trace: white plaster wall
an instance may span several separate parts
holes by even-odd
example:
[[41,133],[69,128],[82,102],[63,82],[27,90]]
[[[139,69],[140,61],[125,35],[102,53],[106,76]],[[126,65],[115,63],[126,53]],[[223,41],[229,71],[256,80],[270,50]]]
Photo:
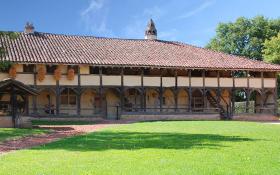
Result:
[[165,87],[175,87],[175,77],[162,77],[162,86]]
[[129,76],[128,75],[124,76],[124,86],[141,86],[141,76],[131,76],[133,75]]
[[160,86],[160,77],[144,77],[143,80],[144,78],[143,82],[144,80],[144,86],[158,86],[156,87]]
[[0,81],[5,79],[9,78],[9,75],[6,73],[0,73]]
[[103,75],[102,78],[102,82],[104,86],[109,85],[113,85],[120,86],[121,84],[121,76],[115,76]]
[[34,85],[34,75],[32,74],[17,74],[16,78],[14,79],[21,82],[27,85]]
[[235,78],[235,87],[247,87],[247,78]]
[[262,83],[261,78],[250,78],[249,81],[249,87],[252,88],[261,88],[262,87]]
[[62,75],[60,81],[59,79],[59,84],[62,85],[75,85],[73,86],[78,85],[78,76],[76,75],[74,76],[74,80],[69,80],[67,79],[67,75]]
[[87,65],[80,65],[80,74],[89,74],[89,66]]
[[86,85],[99,86],[100,84],[100,79],[99,75],[81,75],[81,85]]
[[218,85],[218,79],[216,78],[212,78],[206,77],[205,80],[205,86],[208,87],[217,87]]
[[177,86],[180,87],[188,87],[189,85],[189,77],[179,77],[181,76],[177,77]]
[[53,75],[45,75],[45,79],[43,81],[39,81],[37,78],[37,85],[56,85],[56,82]]
[[264,87],[267,88],[274,88],[276,83],[275,80],[277,79],[271,78],[265,78],[264,81]]
[[233,87],[233,78],[220,78],[220,87]]
[[203,85],[203,78],[201,77],[192,77],[191,80],[191,86],[194,87],[202,87]]

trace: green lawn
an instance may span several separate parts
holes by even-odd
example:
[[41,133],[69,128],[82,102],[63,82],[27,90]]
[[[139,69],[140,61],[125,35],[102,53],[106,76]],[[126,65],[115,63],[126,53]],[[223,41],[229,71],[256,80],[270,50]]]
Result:
[[280,125],[276,125],[250,122],[214,121],[209,122],[203,121],[181,121],[179,122],[153,122],[130,124],[107,128],[101,131],[82,136],[79,136],[61,140],[47,145],[27,150],[23,150],[0,156],[0,174],[23,175],[56,175],[70,174],[72,175],[106,174],[126,175],[124,174],[141,175],[152,175],[203,174],[207,175],[218,174],[226,175],[231,174],[238,174],[243,175],[248,174],[261,174],[278,175],[280,171]]
[[[22,137],[30,135],[39,134],[47,133],[48,132],[47,130],[37,129],[24,129],[8,128],[0,128],[0,142],[2,142],[6,140],[19,138]],[[0,172],[1,174],[1,170]]]

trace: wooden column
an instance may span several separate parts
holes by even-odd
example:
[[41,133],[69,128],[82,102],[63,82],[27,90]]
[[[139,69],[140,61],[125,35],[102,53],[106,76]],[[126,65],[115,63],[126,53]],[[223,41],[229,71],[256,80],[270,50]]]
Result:
[[56,83],[56,115],[58,116],[60,113],[60,89],[59,80],[57,80]]
[[100,83],[99,87],[99,91],[100,105],[99,113],[104,117],[106,118],[105,114],[106,114],[103,104],[104,97],[103,96],[103,89],[102,74],[102,67],[99,67],[99,79],[100,81],[99,85]]
[[277,82],[278,78],[278,75],[276,71],[275,76],[275,81],[274,96],[274,114],[275,116],[278,115],[278,100],[277,102],[278,96],[278,80]]
[[192,112],[192,92],[191,77],[191,70],[189,70],[188,73],[189,80],[189,84],[188,93],[189,101],[188,106],[189,104],[188,108],[189,106],[189,112]]
[[77,102],[77,115],[80,116],[81,112],[81,81],[80,70],[80,66],[78,66],[78,87]]
[[250,91],[249,87],[250,89],[249,84],[249,71],[246,71],[247,82],[246,95],[246,113],[250,112],[249,111],[249,100]]
[[178,81],[177,70],[175,70],[174,74],[175,72],[175,92],[174,97],[175,99],[174,98],[175,102],[175,112],[177,112],[178,106]]
[[235,113],[235,89],[236,91],[235,86],[235,77],[234,76],[235,72],[233,71],[231,72],[233,83],[233,85],[231,97],[232,105],[232,109],[231,113],[233,113],[230,115],[234,115]]
[[145,91],[144,88],[144,70],[142,67],[141,72],[141,111],[145,111],[144,107],[145,109],[145,100],[144,102],[145,98],[145,94],[146,95],[144,91]]
[[[32,96],[32,101],[33,113],[37,113],[37,96]],[[34,65],[33,76],[34,74],[33,78],[34,76],[34,88],[37,89],[37,76],[36,65]]]
[[202,70],[203,84],[203,109],[204,107],[203,111],[204,113],[204,111],[207,107],[206,93],[205,82],[205,70]]
[[124,69],[122,66],[121,71],[121,102],[120,107],[121,113],[124,109]]
[[264,104],[265,95],[264,92],[265,94],[264,87],[264,74],[262,70],[261,75],[261,105],[260,103],[261,107],[260,112],[261,114],[263,112]]
[[217,86],[218,84],[217,93],[217,99],[219,105],[221,101],[221,94],[220,81],[220,71],[217,71]]
[[160,95],[159,93],[160,97],[160,112],[162,112],[163,98],[163,90],[162,83],[163,85],[162,80],[162,74],[161,72],[160,79],[160,90],[159,91]]

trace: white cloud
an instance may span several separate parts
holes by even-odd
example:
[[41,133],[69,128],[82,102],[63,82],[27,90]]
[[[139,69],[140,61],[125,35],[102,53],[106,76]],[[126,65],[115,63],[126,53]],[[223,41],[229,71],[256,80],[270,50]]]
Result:
[[91,32],[96,35],[109,37],[113,37],[114,35],[113,31],[108,27],[107,22],[107,15],[109,11],[109,8],[104,4],[108,2],[105,0],[91,0],[88,6],[83,10],[80,12],[81,19],[85,27],[85,29]]
[[203,11],[214,4],[215,2],[215,0],[208,0],[206,1],[198,6],[198,7],[178,17],[178,19],[183,19],[191,17]]

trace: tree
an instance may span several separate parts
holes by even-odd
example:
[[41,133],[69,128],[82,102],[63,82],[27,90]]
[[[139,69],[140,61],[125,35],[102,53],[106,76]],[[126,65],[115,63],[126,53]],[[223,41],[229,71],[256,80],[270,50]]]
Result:
[[[5,54],[5,45],[4,47],[5,43],[4,42],[0,42],[0,72],[2,72],[6,71],[11,67],[12,63],[9,61],[4,60],[3,58]],[[0,37],[4,37],[6,36],[11,38],[14,39],[18,36],[18,34],[14,32],[6,32],[0,31]]]
[[215,50],[235,55],[248,57],[252,59],[263,60],[262,49],[263,51],[263,43],[268,39],[278,34],[280,30],[280,19],[268,19],[262,16],[257,16],[251,19],[243,17],[238,18],[235,22],[224,23],[220,23],[217,27],[216,32],[216,36],[210,40],[206,47]]
[[263,52],[263,56],[265,61],[268,62],[276,64],[280,64],[280,33],[278,33],[278,35],[274,37],[273,36],[270,40],[266,40],[263,45],[264,47]]

